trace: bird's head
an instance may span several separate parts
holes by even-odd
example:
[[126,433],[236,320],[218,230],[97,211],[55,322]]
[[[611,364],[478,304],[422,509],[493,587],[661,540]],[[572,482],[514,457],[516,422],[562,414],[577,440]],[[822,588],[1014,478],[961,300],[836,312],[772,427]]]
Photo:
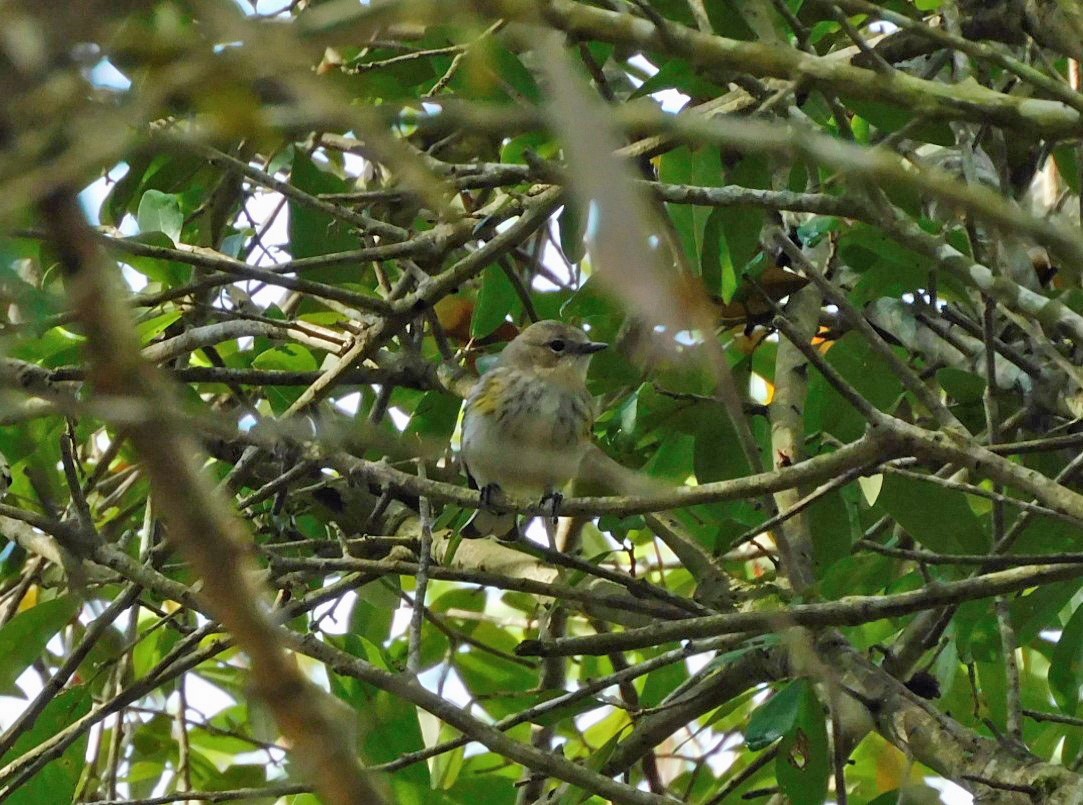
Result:
[[553,320],[544,320],[533,324],[521,332],[505,349],[500,357],[501,365],[561,381],[585,382],[591,355],[605,348],[608,344],[591,341],[585,332],[577,327]]

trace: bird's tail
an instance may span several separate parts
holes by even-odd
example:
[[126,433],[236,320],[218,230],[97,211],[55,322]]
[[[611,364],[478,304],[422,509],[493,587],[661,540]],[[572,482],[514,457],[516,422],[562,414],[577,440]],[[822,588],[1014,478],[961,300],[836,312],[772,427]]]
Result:
[[490,536],[494,536],[501,540],[512,541],[519,538],[519,529],[516,515],[512,513],[495,513],[480,508],[460,531],[461,536],[466,539],[475,539]]

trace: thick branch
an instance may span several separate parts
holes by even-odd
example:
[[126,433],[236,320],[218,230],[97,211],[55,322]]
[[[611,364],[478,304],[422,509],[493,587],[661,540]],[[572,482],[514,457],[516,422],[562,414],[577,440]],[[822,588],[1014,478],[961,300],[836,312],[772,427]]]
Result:
[[[972,732],[906,689],[903,684],[869,662],[841,640],[829,638],[821,642],[821,655],[835,667],[846,684],[860,694],[863,704],[868,705],[878,732],[913,758],[976,793],[985,794],[985,801],[1023,805],[1036,801],[1030,796],[1009,794],[1013,788],[1041,792],[1041,802],[1051,805],[1066,805],[1083,800],[1083,778],[1063,767],[1045,763],[1033,756]],[[986,787],[981,781],[993,782],[994,788]]]
[[[705,34],[669,21],[662,29],[648,19],[588,6],[568,0],[547,0],[540,12],[548,23],[577,37],[627,45],[684,58],[698,66],[811,83],[840,95],[878,100],[919,111],[924,117],[967,120],[1033,131],[1056,137],[1080,130],[1081,113],[1059,102],[1026,99],[995,92],[978,85],[959,86],[921,79],[896,71],[888,75],[856,67],[837,59],[816,56],[774,44],[740,41]],[[537,5],[527,0],[489,0],[480,4],[495,15],[530,19],[537,11]]]

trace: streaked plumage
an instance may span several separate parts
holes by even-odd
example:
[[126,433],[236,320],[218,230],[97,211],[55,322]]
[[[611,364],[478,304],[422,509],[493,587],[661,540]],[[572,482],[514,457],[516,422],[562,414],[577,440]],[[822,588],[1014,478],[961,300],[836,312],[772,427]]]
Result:
[[[505,494],[516,498],[550,499],[574,477],[590,440],[594,416],[593,401],[584,384],[591,355],[607,345],[591,341],[581,329],[548,319],[534,324],[521,333],[502,351],[497,365],[479,380],[466,403],[463,424],[462,455],[466,470],[481,493],[483,504],[495,485]],[[462,531],[464,537],[495,535],[506,540],[519,535],[514,514],[499,515],[482,508]]]

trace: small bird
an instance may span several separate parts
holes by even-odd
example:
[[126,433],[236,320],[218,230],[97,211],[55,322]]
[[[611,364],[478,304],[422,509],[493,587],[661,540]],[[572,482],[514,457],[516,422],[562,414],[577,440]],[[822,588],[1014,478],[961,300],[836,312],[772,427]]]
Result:
[[504,540],[515,540],[519,535],[516,515],[488,510],[504,493],[515,497],[540,499],[555,519],[562,497],[560,490],[574,477],[589,444],[594,417],[593,401],[585,382],[591,355],[607,347],[605,343],[591,341],[583,330],[554,320],[543,320],[524,329],[500,354],[497,365],[479,379],[466,403],[463,420],[462,457],[471,485],[479,490],[479,510],[461,532],[466,539],[493,535]]

